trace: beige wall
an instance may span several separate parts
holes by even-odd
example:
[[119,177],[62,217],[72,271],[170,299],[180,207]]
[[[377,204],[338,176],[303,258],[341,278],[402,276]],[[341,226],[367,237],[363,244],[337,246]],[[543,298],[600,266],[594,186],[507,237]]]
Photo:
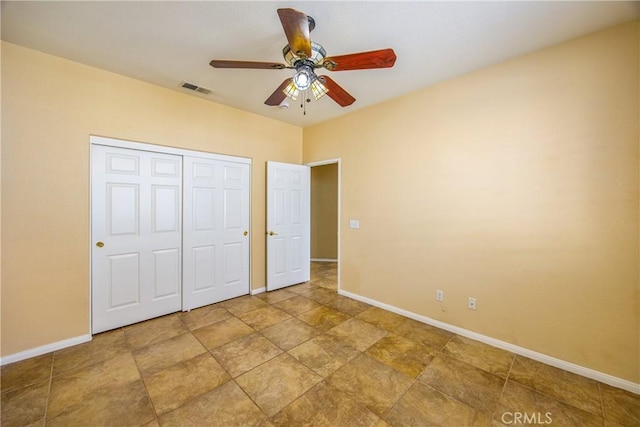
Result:
[[[304,163],[338,157],[342,158],[341,281],[343,289],[382,302],[636,383],[640,382],[638,363],[640,359],[639,240],[639,25],[636,21],[487,68],[304,130]],[[477,297],[477,312],[466,308],[467,297]],[[348,229],[348,218],[360,219],[360,230]],[[435,302],[435,289],[444,289],[445,302]]]
[[264,224],[265,218],[265,161],[270,160],[300,164],[302,154],[302,129],[97,69],[2,42],[2,356],[89,333],[89,134],[252,158],[252,282],[254,288],[265,286]]
[[338,164],[333,164],[311,167],[311,247],[310,251],[312,259],[337,259],[337,247],[338,243],[337,239],[338,225],[337,217],[338,213]]

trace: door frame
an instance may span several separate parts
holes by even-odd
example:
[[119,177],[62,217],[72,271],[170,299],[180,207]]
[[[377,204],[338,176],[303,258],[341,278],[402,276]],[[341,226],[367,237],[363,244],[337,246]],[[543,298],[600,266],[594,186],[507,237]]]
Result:
[[305,163],[305,165],[310,167],[310,168],[332,164],[337,164],[338,183],[337,196],[337,216],[338,214],[337,223],[337,261],[338,265],[337,272],[337,289],[339,294],[341,290],[341,270],[342,266],[341,257],[341,216],[342,218],[341,209],[341,193],[342,189],[341,178],[341,158],[330,159]]
[[[253,217],[252,214],[252,159],[247,157],[227,155],[188,149],[179,148],[107,137],[95,135],[89,135],[89,183],[89,207],[88,236],[89,264],[88,275],[89,297],[88,303],[89,307],[89,333],[92,338],[93,334],[92,285],[92,268],[93,264],[92,253],[93,242],[92,231],[92,199],[91,188],[93,175],[93,171],[91,167],[92,155],[91,147],[94,145],[100,145],[112,147],[129,149],[184,156],[198,157],[208,159],[221,160],[247,164],[250,166],[249,205],[249,237],[249,296],[253,288],[252,261],[253,250],[252,245],[253,235],[251,226]],[[180,200],[180,206],[183,207],[183,200]]]

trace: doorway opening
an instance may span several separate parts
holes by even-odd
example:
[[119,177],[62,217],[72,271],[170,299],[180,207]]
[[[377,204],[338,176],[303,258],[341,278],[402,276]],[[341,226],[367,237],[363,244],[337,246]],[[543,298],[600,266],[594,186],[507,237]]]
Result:
[[339,281],[340,258],[339,254],[340,222],[340,158],[306,164],[311,167],[310,192],[311,205],[310,226],[310,258],[311,262],[310,269],[311,283],[320,287],[336,291],[340,290]]

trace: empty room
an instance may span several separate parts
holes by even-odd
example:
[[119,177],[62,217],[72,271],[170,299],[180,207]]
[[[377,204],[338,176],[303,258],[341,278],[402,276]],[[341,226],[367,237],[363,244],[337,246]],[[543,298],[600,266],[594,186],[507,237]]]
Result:
[[220,1],[1,1],[1,154],[0,410],[2,426],[426,426],[527,425],[640,426],[640,2]]

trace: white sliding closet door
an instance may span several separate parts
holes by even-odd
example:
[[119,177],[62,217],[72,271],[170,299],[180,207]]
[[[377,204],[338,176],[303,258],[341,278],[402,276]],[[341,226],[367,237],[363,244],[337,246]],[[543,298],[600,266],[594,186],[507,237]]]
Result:
[[182,160],[181,156],[97,145],[92,145],[92,202],[92,332],[96,333],[181,310],[181,268]]
[[183,311],[188,310],[250,293],[249,273],[250,245],[249,227],[250,221],[250,164],[185,156],[184,161],[185,176],[184,181],[184,282]]

